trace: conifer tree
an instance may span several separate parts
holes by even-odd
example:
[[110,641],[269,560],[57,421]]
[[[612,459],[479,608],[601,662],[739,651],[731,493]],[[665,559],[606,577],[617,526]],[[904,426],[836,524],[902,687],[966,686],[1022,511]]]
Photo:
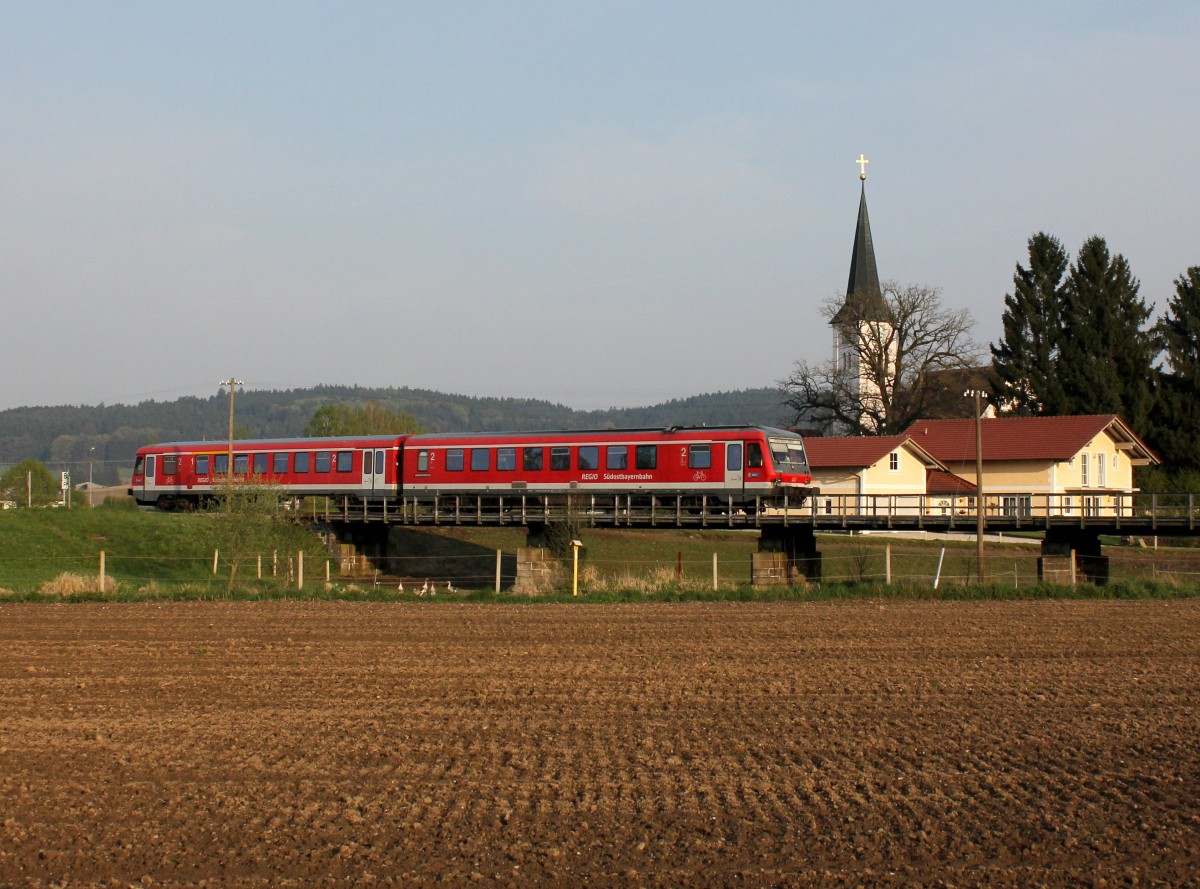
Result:
[[1166,466],[1173,469],[1200,469],[1200,266],[1193,266],[1175,281],[1175,294],[1169,301],[1166,315],[1159,320],[1156,328],[1165,351],[1167,367],[1158,373],[1159,384],[1151,435],[1153,445]]
[[1059,240],[1040,231],[1028,240],[1029,267],[1016,266],[1013,293],[1005,296],[1002,341],[990,346],[995,376],[994,388],[997,403],[1018,413],[1039,414],[1060,413],[1063,407],[1063,396],[1055,365],[1057,356],[1063,280],[1069,264],[1069,256]]
[[1147,325],[1151,312],[1138,295],[1139,283],[1132,275],[1127,261],[1121,254],[1111,255],[1103,237],[1093,236],[1083,244],[1062,288],[1061,323],[1056,368],[1064,399],[1055,412],[1074,414],[1118,414],[1135,430],[1146,430],[1153,399],[1153,366],[1157,351],[1154,333]]

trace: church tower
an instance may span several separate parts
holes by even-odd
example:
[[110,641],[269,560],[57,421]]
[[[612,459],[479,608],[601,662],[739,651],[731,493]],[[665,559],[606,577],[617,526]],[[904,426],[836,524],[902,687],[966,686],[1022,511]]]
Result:
[[[889,389],[895,366],[894,320],[882,292],[874,251],[865,195],[866,165],[868,161],[861,153],[859,158],[861,189],[858,215],[848,282],[844,302],[832,318],[834,361],[847,393],[860,401],[869,414],[882,414],[884,402],[880,397],[880,381]],[[871,417],[866,417],[861,432],[874,432],[878,423]]]

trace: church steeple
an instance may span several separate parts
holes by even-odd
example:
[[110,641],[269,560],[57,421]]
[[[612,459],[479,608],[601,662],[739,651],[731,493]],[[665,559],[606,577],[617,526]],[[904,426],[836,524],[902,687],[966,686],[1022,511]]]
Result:
[[886,421],[886,411],[895,384],[897,349],[894,318],[883,295],[876,263],[865,195],[866,158],[861,154],[858,160],[862,184],[856,231],[845,300],[831,319],[833,338],[833,354],[832,367],[844,392],[860,412],[856,432],[875,433]]
[[858,162],[861,168],[860,177],[862,184],[855,237],[845,300],[830,322],[836,324],[869,321],[891,321],[891,314],[883,297],[876,263],[865,195],[866,158],[860,155]]

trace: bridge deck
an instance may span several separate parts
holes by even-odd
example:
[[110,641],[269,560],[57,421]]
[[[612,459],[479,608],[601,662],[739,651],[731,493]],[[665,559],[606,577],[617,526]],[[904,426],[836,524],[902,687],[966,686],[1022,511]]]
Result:
[[[414,496],[367,501],[353,499],[313,501],[301,512],[315,519],[353,523],[380,522],[407,525],[536,525],[569,519],[595,527],[748,529],[792,525],[820,530],[912,530],[972,532],[977,526],[974,498],[879,495],[823,495],[797,506],[785,498],[759,498],[740,504],[731,497],[663,497],[646,494],[593,495],[587,494],[551,498],[491,491],[474,494]],[[1044,531],[1048,529],[1088,529],[1102,534],[1192,536],[1200,527],[1200,498],[1192,494],[1167,495],[1102,492],[1084,507],[1083,498],[1041,494],[988,492],[985,496],[985,525],[990,532]]]

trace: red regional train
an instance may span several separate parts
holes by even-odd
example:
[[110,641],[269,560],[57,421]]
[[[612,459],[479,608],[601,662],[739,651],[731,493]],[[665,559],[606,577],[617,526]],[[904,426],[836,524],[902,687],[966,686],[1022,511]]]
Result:
[[[809,492],[812,479],[800,435],[760,425],[546,432],[430,434],[234,441],[232,476],[261,478],[296,497],[325,496],[368,502],[412,495],[525,493],[541,496],[577,491],[605,494],[709,495],[732,496],[737,503],[788,493],[790,502],[798,506]],[[167,509],[190,508],[212,497],[229,470],[229,447],[224,441],[153,444],[139,449],[129,492],[139,504]]]

